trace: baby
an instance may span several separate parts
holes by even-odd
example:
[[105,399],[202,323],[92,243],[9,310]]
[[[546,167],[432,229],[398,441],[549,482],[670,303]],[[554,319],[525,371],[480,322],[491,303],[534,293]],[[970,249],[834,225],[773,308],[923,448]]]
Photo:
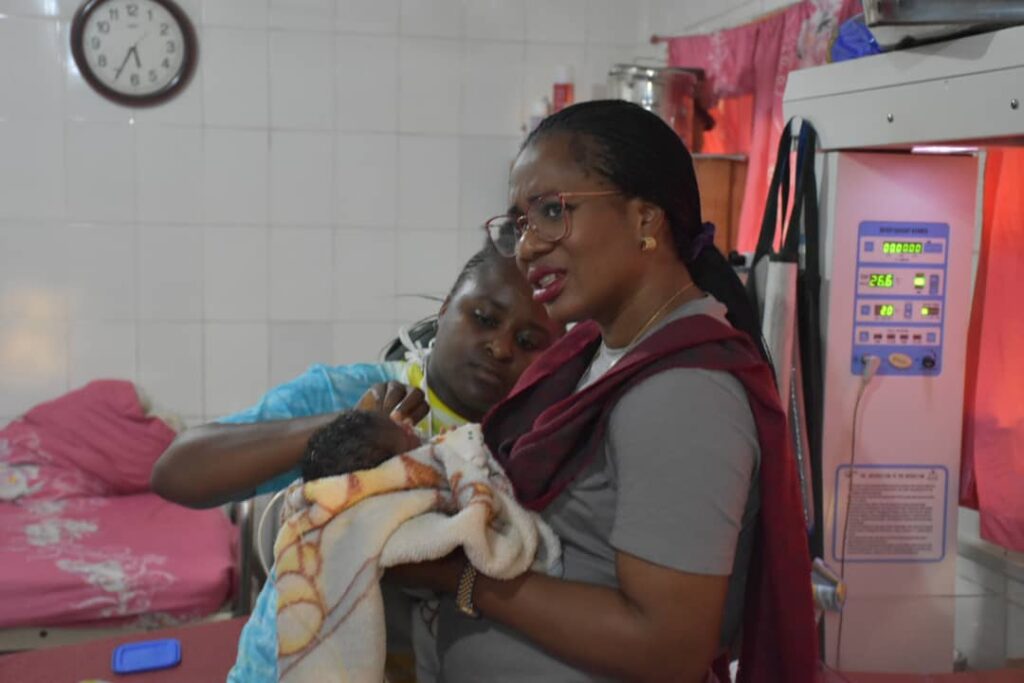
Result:
[[303,480],[307,481],[374,468],[395,455],[412,450],[423,444],[410,423],[390,418],[380,411],[346,410],[333,421],[319,429],[310,437],[300,465]]

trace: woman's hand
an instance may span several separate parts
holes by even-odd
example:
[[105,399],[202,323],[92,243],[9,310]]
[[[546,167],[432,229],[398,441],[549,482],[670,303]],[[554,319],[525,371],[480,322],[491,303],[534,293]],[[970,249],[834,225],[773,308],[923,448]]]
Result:
[[297,466],[300,462],[310,437],[315,431],[337,417],[337,413],[282,420],[274,420],[249,424],[222,424],[212,423],[191,428],[181,433],[155,464],[151,476],[151,487],[162,497],[188,507],[205,508],[252,496],[258,485]]
[[354,408],[362,410],[383,412],[393,419],[399,422],[407,422],[414,425],[420,422],[429,412],[429,406],[421,389],[409,387],[397,381],[374,384],[361,398]]
[[399,585],[411,588],[426,588],[436,592],[454,594],[457,589],[459,578],[467,560],[461,549],[453,552],[447,556],[437,560],[399,565],[388,569],[385,574],[385,579]]
[[616,556],[617,588],[562,579],[531,571],[509,580],[499,580],[477,575],[472,601],[483,616],[516,630],[555,656],[575,666],[619,680],[694,683],[702,681],[718,649],[719,636],[729,577],[692,574],[663,567],[619,551]]

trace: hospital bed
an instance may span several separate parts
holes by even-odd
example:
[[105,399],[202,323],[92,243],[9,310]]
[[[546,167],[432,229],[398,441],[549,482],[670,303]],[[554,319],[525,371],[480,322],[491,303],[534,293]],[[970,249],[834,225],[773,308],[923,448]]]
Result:
[[175,434],[167,424],[141,412],[136,390],[130,382],[104,381],[91,384],[31,410],[24,417],[0,428],[0,565],[0,652],[41,648],[199,621],[226,619],[249,611],[252,589],[251,502],[235,504],[224,509],[193,510],[170,503],[148,491],[148,470]]

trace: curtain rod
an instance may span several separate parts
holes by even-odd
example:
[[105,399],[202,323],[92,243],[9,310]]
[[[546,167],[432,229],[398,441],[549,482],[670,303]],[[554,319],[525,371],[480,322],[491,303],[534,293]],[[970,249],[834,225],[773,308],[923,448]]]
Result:
[[759,15],[743,23],[724,27],[713,30],[687,34],[668,36],[656,34],[652,34],[649,39],[650,44],[655,45],[662,43],[666,43],[677,38],[686,38],[709,35],[764,21],[789,10],[796,5],[802,4],[807,0],[797,0],[786,6],[781,7]]

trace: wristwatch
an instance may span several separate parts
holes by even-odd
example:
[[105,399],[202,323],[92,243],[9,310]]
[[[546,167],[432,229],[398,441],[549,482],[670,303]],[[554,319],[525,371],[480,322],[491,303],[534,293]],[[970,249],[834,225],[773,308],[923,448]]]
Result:
[[477,571],[473,565],[467,560],[460,575],[457,587],[456,596],[456,605],[459,611],[464,615],[471,618],[477,618],[480,616],[473,602],[473,592],[477,575]]

